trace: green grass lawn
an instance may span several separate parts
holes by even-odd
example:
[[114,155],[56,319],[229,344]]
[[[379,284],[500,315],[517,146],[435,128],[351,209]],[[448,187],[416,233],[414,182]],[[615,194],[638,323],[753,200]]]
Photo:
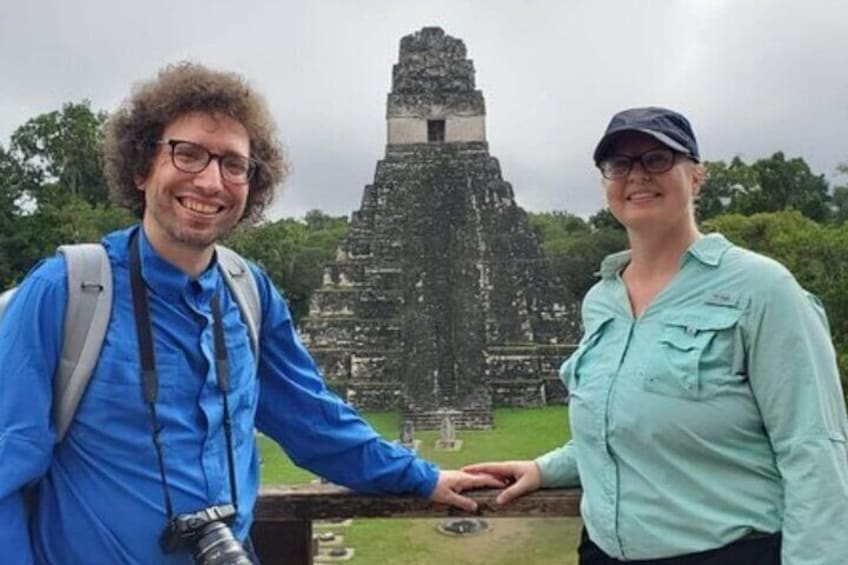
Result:
[[[490,520],[491,531],[477,536],[461,538],[448,537],[436,532],[437,519],[356,519],[350,526],[333,528],[333,532],[344,537],[344,546],[355,547],[355,555],[348,564],[422,565],[471,565],[478,564],[501,565],[520,563],[527,565],[568,565],[577,563],[575,550],[580,531],[580,520],[575,518],[549,519],[501,519]],[[560,445],[569,437],[567,410],[563,407],[548,407],[537,409],[495,409],[495,429],[487,431],[457,431],[457,438],[463,440],[462,450],[455,452],[435,451],[434,445],[440,433],[436,430],[415,432],[415,438],[421,440],[420,455],[446,468],[457,468],[466,464],[488,460],[529,459]],[[304,484],[315,478],[312,474],[296,467],[271,440],[260,436],[259,444],[263,459],[262,484]],[[399,414],[392,412],[362,414],[386,439],[398,438],[400,426]]]

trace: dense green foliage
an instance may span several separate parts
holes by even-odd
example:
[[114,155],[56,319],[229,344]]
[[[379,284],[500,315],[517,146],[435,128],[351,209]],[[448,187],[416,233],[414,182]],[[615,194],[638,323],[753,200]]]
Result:
[[247,226],[238,230],[229,237],[225,243],[263,267],[278,287],[284,292],[296,322],[308,312],[308,302],[311,292],[320,286],[325,265],[333,260],[337,249],[348,232],[349,226],[346,216],[332,217],[324,214],[316,209],[307,213],[303,221],[289,218],[251,227]]
[[597,280],[595,275],[603,258],[608,254],[625,249],[627,245],[626,233],[608,211],[603,210],[587,222],[581,218],[567,212],[528,213],[528,217],[531,227],[540,239],[545,254],[551,262],[552,269],[559,281],[572,291],[580,300]]
[[100,162],[100,148],[102,141],[102,126],[106,116],[92,111],[88,101],[76,104],[66,104],[62,109],[32,118],[13,132],[8,150],[0,148],[0,283],[5,287],[17,282],[42,257],[52,253],[59,244],[98,240],[106,232],[129,224],[132,220],[126,212],[110,204]]
[[93,112],[88,101],[63,105],[62,111],[55,111],[40,115],[27,121],[12,134],[9,153],[23,169],[30,184],[24,189],[39,204],[53,203],[61,205],[73,196],[92,204],[107,202],[107,186],[102,173],[100,148],[102,143],[102,127],[107,114]]
[[837,165],[837,172],[841,180],[847,184],[841,184],[834,187],[832,199],[833,222],[837,224],[844,223],[848,218],[848,162]]
[[729,164],[719,161],[705,163],[708,173],[708,179],[701,192],[698,204],[698,217],[702,220],[729,213],[748,215],[763,212],[773,212],[789,209],[797,210],[807,217],[817,221],[827,221],[840,213],[833,208],[833,199],[824,175],[815,175],[802,158],[787,159],[781,151],[768,158],[760,159],[749,165],[736,156]]

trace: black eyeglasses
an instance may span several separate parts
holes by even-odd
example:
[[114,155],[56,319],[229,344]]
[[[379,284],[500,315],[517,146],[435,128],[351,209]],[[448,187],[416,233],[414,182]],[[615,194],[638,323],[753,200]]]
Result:
[[665,173],[673,167],[679,154],[670,148],[656,148],[635,156],[621,155],[611,155],[601,160],[598,165],[603,177],[609,180],[618,180],[628,176],[637,160],[646,173],[657,174]]
[[171,139],[157,142],[160,144],[167,145],[171,147],[171,160],[175,168],[183,172],[196,174],[205,170],[213,159],[217,160],[222,178],[226,181],[235,184],[247,184],[258,166],[254,159],[235,154],[220,154],[212,153],[202,145],[188,141]]

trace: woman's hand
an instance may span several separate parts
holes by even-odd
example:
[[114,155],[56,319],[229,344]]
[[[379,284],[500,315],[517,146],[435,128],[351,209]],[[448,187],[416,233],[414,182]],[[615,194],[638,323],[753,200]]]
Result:
[[485,473],[471,473],[455,470],[444,470],[439,472],[438,483],[429,498],[432,502],[445,503],[469,512],[477,511],[477,502],[459,494],[463,491],[480,488],[504,488],[505,482],[501,479]]
[[462,468],[463,471],[473,474],[482,474],[498,478],[508,485],[497,497],[495,501],[497,505],[503,505],[520,496],[539,489],[541,485],[541,472],[537,464],[533,461],[507,461],[505,462],[490,462],[471,465]]

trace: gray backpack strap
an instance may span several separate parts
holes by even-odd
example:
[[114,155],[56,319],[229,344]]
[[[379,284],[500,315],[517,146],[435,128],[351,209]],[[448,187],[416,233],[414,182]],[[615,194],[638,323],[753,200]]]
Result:
[[0,294],[0,320],[4,312],[12,297],[16,291],[18,287],[13,287],[5,291]]
[[257,285],[252,272],[244,258],[234,251],[221,245],[216,245],[217,260],[225,280],[236,300],[248,329],[257,364],[259,360],[259,337],[261,332],[262,316],[261,300],[259,294]]
[[64,255],[67,270],[68,298],[64,327],[64,339],[61,360],[54,379],[53,414],[57,443],[63,439],[75,415],[77,408],[98,360],[110,317],[113,298],[113,284],[109,257],[101,244],[61,245],[57,250]]

